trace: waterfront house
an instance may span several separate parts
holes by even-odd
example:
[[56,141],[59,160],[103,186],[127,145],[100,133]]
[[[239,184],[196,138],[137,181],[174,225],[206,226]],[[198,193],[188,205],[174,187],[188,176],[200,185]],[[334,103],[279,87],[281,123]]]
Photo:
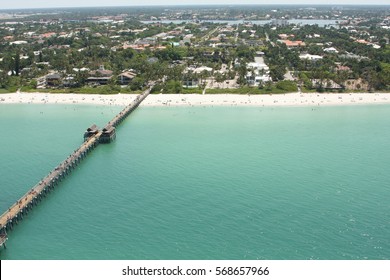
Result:
[[45,80],[46,87],[47,86],[53,87],[60,86],[62,83],[62,76],[58,73],[52,73],[54,74],[50,74],[46,75]]
[[312,87],[318,89],[322,89],[326,91],[339,91],[344,89],[344,87],[337,83],[332,80],[326,79],[328,80],[313,79],[311,80],[312,84]]
[[74,74],[70,74],[63,78],[63,86],[66,87],[75,87],[79,84],[78,83],[76,79]]
[[193,76],[187,75],[186,74],[183,78],[183,87],[186,88],[195,88],[199,87],[199,79]]
[[269,68],[269,66],[265,63],[261,52],[257,52],[255,57],[255,61],[247,64],[247,69],[248,71],[246,75],[246,78],[248,85],[253,86],[259,86],[265,83],[266,82],[272,81],[272,79],[269,74],[270,73]]
[[91,85],[103,85],[107,84],[112,77],[113,73],[114,72],[110,70],[106,70],[103,65],[101,65],[98,70],[94,70],[89,72],[89,76],[87,79],[87,83]]
[[131,71],[126,71],[118,75],[118,82],[122,85],[128,85],[134,78],[137,74]]
[[203,66],[195,68],[196,67],[188,67],[183,73],[183,87],[188,88],[195,88],[199,86],[202,82],[202,78],[206,78],[203,76],[208,76],[212,73],[213,69],[209,67]]

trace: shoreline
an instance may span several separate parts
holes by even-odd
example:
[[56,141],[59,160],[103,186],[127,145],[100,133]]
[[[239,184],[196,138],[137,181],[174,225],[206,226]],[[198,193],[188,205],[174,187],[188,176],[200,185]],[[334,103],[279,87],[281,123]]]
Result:
[[[240,106],[263,107],[296,106],[316,106],[354,105],[385,104],[390,104],[390,93],[289,93],[285,94],[253,95],[225,94],[151,94],[142,102],[141,107],[182,107],[205,106],[209,107],[216,106]],[[0,104],[78,104],[91,105],[114,106],[126,106],[136,98],[137,94],[120,94],[110,95],[88,94],[68,94],[30,93],[16,92],[18,93],[0,94]]]

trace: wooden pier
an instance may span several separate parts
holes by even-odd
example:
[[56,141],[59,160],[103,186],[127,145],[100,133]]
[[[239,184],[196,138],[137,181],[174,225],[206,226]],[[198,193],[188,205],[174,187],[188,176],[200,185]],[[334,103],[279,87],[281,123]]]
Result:
[[106,125],[100,132],[96,125],[91,126],[84,134],[84,141],[81,146],[80,146],[46,176],[34,186],[24,195],[6,210],[0,217],[0,247],[4,245],[7,239],[7,231],[9,231],[25,217],[31,209],[35,206],[63,180],[66,176],[70,174],[81,161],[95,148],[101,143],[109,143],[116,138],[115,128],[140,105],[141,102],[149,95],[151,88],[137,96],[135,100],[127,106]]
[[[136,97],[134,101],[127,106],[119,113],[103,128],[102,133],[100,137],[100,143],[109,143],[114,140],[115,140],[116,136],[116,130],[115,128],[136,109],[139,105],[149,94],[151,89],[148,89],[148,90],[141,94]],[[93,126],[90,128],[94,128]]]
[[7,239],[7,234],[5,233],[1,233],[0,236],[0,248],[2,247],[6,248],[6,242],[8,238]]

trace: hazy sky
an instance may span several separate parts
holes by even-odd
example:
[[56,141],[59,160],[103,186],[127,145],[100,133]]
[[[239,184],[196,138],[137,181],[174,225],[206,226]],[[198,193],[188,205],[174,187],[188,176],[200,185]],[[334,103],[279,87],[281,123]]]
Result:
[[390,5],[390,0],[297,0],[293,1],[283,0],[276,0],[272,1],[266,0],[149,0],[145,1],[127,0],[57,0],[53,1],[43,0],[0,0],[0,9],[29,8],[58,7],[78,7],[101,6],[115,6],[154,5],[197,4],[197,5],[204,4],[307,4],[311,5],[320,4],[341,5],[354,4],[361,4]]

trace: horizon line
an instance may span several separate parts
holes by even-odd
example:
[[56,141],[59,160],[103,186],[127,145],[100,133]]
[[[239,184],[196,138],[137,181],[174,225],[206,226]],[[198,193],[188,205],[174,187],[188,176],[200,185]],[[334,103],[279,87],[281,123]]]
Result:
[[51,6],[43,7],[38,7],[16,8],[0,8],[0,11],[9,10],[26,10],[49,9],[60,9],[83,8],[112,8],[135,7],[176,7],[180,7],[186,6],[190,7],[197,6],[217,6],[221,7],[238,6],[301,6],[316,7],[320,6],[325,7],[343,7],[350,6],[348,7],[359,6],[390,6],[390,4],[330,4],[313,4],[315,5],[309,4],[199,4],[193,3],[195,4],[145,4],[139,5],[135,4],[125,5],[118,5],[96,6],[67,6],[55,7]]

